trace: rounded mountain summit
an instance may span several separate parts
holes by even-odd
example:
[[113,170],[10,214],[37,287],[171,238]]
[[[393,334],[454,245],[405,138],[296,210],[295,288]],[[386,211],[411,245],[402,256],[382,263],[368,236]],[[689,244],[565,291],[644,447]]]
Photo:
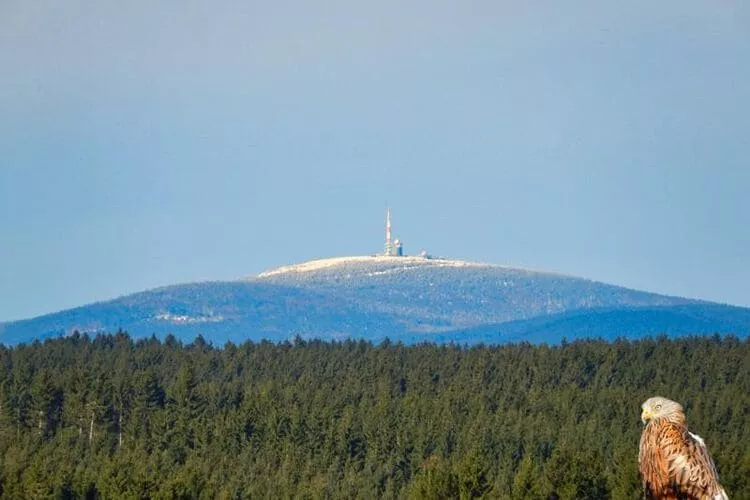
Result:
[[93,333],[124,330],[136,337],[172,334],[187,341],[199,334],[216,345],[229,341],[287,340],[296,337],[336,340],[351,338],[379,341],[385,338],[408,343],[426,341],[475,344],[520,341],[557,343],[564,338],[639,338],[647,335],[734,334],[745,338],[750,332],[750,309],[639,291],[561,274],[451,259],[391,256],[356,256],[316,260],[277,268],[237,281],[192,283],[164,287],[34,318],[0,325],[0,343],[11,344],[77,332]]

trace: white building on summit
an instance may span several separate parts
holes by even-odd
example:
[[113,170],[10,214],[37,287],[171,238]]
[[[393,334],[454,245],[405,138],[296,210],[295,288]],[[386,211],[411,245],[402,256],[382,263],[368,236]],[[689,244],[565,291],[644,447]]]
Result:
[[397,239],[392,241],[391,224],[391,216],[390,209],[388,206],[386,216],[385,241],[385,245],[384,256],[397,256],[399,257],[403,256],[403,248],[401,242]]

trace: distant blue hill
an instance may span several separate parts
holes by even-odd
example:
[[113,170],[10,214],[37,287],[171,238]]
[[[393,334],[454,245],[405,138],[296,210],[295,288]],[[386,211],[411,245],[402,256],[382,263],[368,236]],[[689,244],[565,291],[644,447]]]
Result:
[[245,280],[174,285],[29,319],[0,325],[0,343],[13,344],[69,334],[76,330],[92,334],[123,329],[135,337],[172,335],[189,341],[199,334],[215,344],[265,339],[277,341],[295,337],[331,339],[360,338],[377,341],[387,337],[394,341],[419,342],[498,343],[521,340],[556,343],[565,338],[597,337],[611,339],[618,337],[634,338],[663,333],[669,335],[732,333],[744,338],[750,331],[750,309],[644,292],[559,274],[443,259],[372,257],[351,257],[316,261],[280,268]]
[[231,282],[209,282],[169,286],[25,320],[0,325],[0,343],[13,344],[69,334],[75,331],[92,334],[124,330],[134,337],[174,335],[182,339],[191,340],[199,334],[218,345],[228,341],[240,342],[247,339],[280,341],[297,335],[307,336],[324,335],[330,338],[346,338],[352,331],[372,332],[381,337],[397,328],[388,315],[358,311],[356,307],[337,298],[303,289],[258,282],[235,281]]
[[[747,337],[750,330],[750,309],[714,304],[685,304],[687,305],[609,309],[576,310],[558,314],[546,315],[530,319],[482,326],[463,330],[455,330],[439,336],[435,341],[475,344],[480,343],[519,342],[559,344],[565,339],[570,341],[582,338],[598,338],[609,341],[619,338],[635,339],[664,334],[671,337],[694,335],[732,334],[740,337]],[[413,336],[409,341],[416,342],[421,340],[419,336]]]

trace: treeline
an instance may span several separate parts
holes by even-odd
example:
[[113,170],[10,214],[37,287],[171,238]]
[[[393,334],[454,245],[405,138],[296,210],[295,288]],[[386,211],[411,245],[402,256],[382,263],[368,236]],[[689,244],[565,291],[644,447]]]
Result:
[[553,347],[526,344],[470,347],[356,342],[295,341],[278,344],[267,342],[211,347],[201,338],[185,346],[173,337],[133,341],[124,333],[91,337],[80,335],[10,348],[0,346],[0,495],[4,498],[291,498],[640,498],[641,491],[636,462],[640,425],[640,403],[658,393],[685,405],[690,429],[704,437],[715,458],[721,479],[731,498],[750,498],[750,341],[729,337],[669,339],[663,337],[632,342],[580,341]]

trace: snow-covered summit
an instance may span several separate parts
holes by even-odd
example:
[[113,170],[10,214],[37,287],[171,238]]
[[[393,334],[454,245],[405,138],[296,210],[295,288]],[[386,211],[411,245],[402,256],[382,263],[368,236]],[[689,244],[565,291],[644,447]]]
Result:
[[750,331],[750,310],[639,291],[557,273],[455,259],[389,256],[353,256],[315,260],[273,269],[247,279],[175,285],[147,291],[36,318],[1,325],[0,342],[8,344],[61,335],[74,330],[93,332],[125,330],[136,337],[172,334],[187,340],[199,334],[215,343],[268,339],[278,341],[297,337],[329,339],[358,338],[408,341],[499,342],[521,339],[550,342],[589,336],[637,338],[661,332],[670,335]]
[[258,279],[287,274],[298,274],[307,273],[335,268],[345,268],[353,266],[361,267],[371,265],[375,267],[397,267],[403,269],[422,267],[494,267],[494,265],[454,259],[432,258],[413,256],[388,256],[379,255],[375,256],[356,256],[338,257],[314,260],[296,264],[279,267],[259,274]]

